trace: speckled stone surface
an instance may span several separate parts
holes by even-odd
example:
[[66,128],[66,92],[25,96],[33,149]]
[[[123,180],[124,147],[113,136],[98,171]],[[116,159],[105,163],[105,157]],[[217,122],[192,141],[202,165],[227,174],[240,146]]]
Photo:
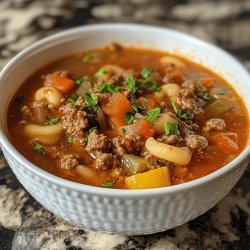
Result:
[[[41,38],[62,30],[85,24],[103,22],[128,22],[147,23],[175,29],[186,32],[220,46],[232,53],[250,70],[250,0],[224,0],[218,1],[192,0],[170,1],[156,0],[122,0],[118,1],[78,0],[0,0],[0,69],[4,66],[11,57],[30,44]],[[154,250],[163,249],[171,250],[182,249],[192,249],[196,250],[209,249],[250,249],[250,170],[246,172],[237,185],[218,205],[202,216],[186,224],[166,232],[145,236],[128,237],[108,234],[80,229],[56,217],[41,206],[24,190],[13,174],[0,151],[0,249],[31,249],[142,249]]]

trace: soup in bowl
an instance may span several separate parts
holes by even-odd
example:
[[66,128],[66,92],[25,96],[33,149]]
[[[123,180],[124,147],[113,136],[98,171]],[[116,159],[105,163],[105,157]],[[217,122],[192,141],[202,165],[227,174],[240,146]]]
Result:
[[[144,234],[165,230],[181,224],[197,216],[206,211],[227,194],[243,173],[247,163],[249,128],[249,99],[247,90],[249,83],[249,76],[238,62],[220,49],[178,32],[152,27],[132,25],[94,25],[71,30],[43,40],[26,49],[10,62],[2,72],[1,85],[1,102],[4,112],[2,119],[1,143],[3,151],[14,172],[25,187],[39,202],[56,214],[72,222],[84,227],[128,234]],[[161,41],[151,38],[162,36]]]

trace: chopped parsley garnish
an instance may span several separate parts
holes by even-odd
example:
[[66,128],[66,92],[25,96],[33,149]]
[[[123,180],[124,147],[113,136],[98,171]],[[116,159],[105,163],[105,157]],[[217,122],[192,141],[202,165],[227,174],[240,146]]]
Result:
[[164,131],[166,135],[178,135],[179,133],[179,132],[176,122],[165,122],[164,125]]
[[202,98],[207,101],[210,100],[210,97],[208,93],[206,93],[208,92],[204,93]]
[[98,91],[103,92],[107,92],[111,94],[118,92],[121,90],[121,86],[113,86],[111,82],[103,82],[102,84],[97,87]]
[[72,136],[70,135],[68,135],[67,140],[68,144],[71,144],[73,141],[74,140]]
[[136,84],[136,80],[133,76],[129,76],[126,81],[125,83],[127,84],[128,88],[133,94],[136,93],[137,89]]
[[204,86],[202,85],[200,85],[200,90],[203,92],[207,92],[208,89]]
[[91,108],[96,111],[98,107],[97,105],[98,103],[98,96],[94,93],[87,93],[83,95],[83,96],[88,107]]
[[180,118],[187,120],[192,119],[193,119],[194,116],[193,113],[188,111],[189,112],[186,112],[182,114],[181,114]]
[[150,76],[145,79],[139,79],[138,82],[141,86],[142,87],[149,89],[151,91],[157,92],[161,91],[162,88],[161,87],[157,85],[156,79]]
[[116,182],[114,181],[106,181],[102,183],[102,187],[104,187],[109,188],[114,186]]
[[177,106],[174,100],[171,99],[171,101],[170,99],[174,112],[178,117],[181,116],[181,111]]
[[57,124],[59,120],[59,118],[54,117],[56,118],[52,118],[46,117],[45,125],[50,125]]
[[24,96],[18,96],[17,98],[16,96],[16,101],[20,104],[24,104],[26,101],[26,97]]
[[85,142],[88,141],[88,137],[92,131],[93,132],[96,128],[97,130],[97,127],[93,127],[91,128],[85,133],[84,138],[83,138]]
[[156,118],[160,115],[161,109],[158,107],[156,107],[156,108],[148,110],[147,114],[143,117],[150,123],[153,123]]
[[94,76],[97,77],[99,77],[103,75],[103,74],[107,74],[108,72],[108,71],[104,69],[101,69],[97,71]]
[[123,134],[127,133],[126,132],[126,129],[124,128],[121,129]]
[[93,60],[93,56],[90,54],[88,54],[84,56],[82,60],[84,61],[82,62],[88,63],[92,61]]
[[78,77],[74,79],[75,83],[75,84],[80,85],[81,85],[82,81],[83,83],[84,78],[81,76],[82,77]]
[[202,96],[203,99],[207,101],[210,100],[210,97],[208,93],[208,90],[205,86],[201,85],[199,87],[202,92],[203,95]]
[[38,152],[42,155],[45,155],[46,153],[44,149],[41,144],[37,143],[36,143],[33,148],[34,150]]
[[126,113],[124,116],[124,120],[125,118],[126,124],[130,125],[128,124],[130,124],[134,121],[135,117],[135,112],[131,110],[130,110],[127,112]]
[[79,97],[79,95],[75,94],[73,95],[72,96],[68,98],[68,102],[73,103],[71,104],[75,104]]
[[139,112],[139,109],[142,109],[142,107],[138,105],[135,99],[133,98],[132,97],[131,101],[130,101],[133,108],[136,112]]
[[177,105],[174,100],[171,99],[171,101],[170,99],[174,112],[179,118],[187,120],[192,119],[193,119],[193,113],[188,111],[183,113],[181,111],[177,106]]
[[94,127],[90,128],[88,132],[89,134],[95,130],[96,128],[97,130],[97,127]]
[[152,69],[144,68],[143,68],[140,73],[143,78],[147,78],[148,77],[152,74],[153,70]]

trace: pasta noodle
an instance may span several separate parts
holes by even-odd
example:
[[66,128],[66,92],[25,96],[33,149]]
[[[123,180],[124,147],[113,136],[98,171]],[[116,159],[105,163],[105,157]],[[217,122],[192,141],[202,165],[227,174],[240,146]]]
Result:
[[52,87],[41,87],[43,88],[39,88],[35,93],[35,100],[38,101],[47,100],[49,104],[51,104],[55,107],[56,107],[60,106],[61,102],[61,100],[63,97],[61,93],[59,91]]
[[42,126],[44,125],[31,124],[27,124],[24,128],[24,132],[26,136],[32,139],[35,139],[45,144],[51,144],[55,143],[60,140],[61,134],[63,130],[63,125],[60,123],[52,125],[50,125]]
[[162,56],[160,60],[163,65],[173,65],[178,68],[183,70],[184,68],[185,70],[186,65],[185,63],[178,59],[171,56],[164,56],[163,58]]
[[191,157],[191,151],[186,147],[182,147],[180,148],[162,143],[156,141],[154,138],[151,137],[147,139],[145,145],[146,149],[153,155],[159,158],[178,164],[185,165],[190,161]]

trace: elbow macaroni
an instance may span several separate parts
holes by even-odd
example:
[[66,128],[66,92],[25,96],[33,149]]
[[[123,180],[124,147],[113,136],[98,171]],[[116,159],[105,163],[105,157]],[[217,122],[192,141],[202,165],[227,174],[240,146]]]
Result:
[[154,138],[150,137],[151,138],[148,138],[145,144],[146,149],[153,155],[159,158],[178,164],[183,165],[187,165],[191,158],[191,151],[186,147],[182,147],[180,148],[169,145],[163,143],[157,142]]
[[32,139],[35,139],[45,144],[53,144],[60,140],[60,137],[63,130],[63,125],[60,123],[53,125],[46,125],[46,126],[34,124],[29,124],[24,127],[24,132],[26,136]]
[[181,89],[179,85],[174,83],[167,83],[169,84],[164,84],[162,87],[162,91],[164,91],[169,98],[169,99],[173,99],[175,102]]
[[41,87],[43,88],[39,88],[35,93],[35,97],[34,95],[36,101],[47,100],[49,104],[51,104],[55,107],[56,107],[60,106],[61,102],[61,100],[63,97],[61,93],[56,89],[52,87]]
[[179,59],[176,58],[171,56],[163,56],[162,58],[161,56],[160,62],[164,65],[173,65],[178,68],[182,70],[186,68],[186,64]]
[[105,80],[105,81],[109,79],[112,75],[121,75],[124,71],[124,69],[118,66],[114,65],[106,65],[101,68],[107,71],[107,73],[100,76],[99,79]]

